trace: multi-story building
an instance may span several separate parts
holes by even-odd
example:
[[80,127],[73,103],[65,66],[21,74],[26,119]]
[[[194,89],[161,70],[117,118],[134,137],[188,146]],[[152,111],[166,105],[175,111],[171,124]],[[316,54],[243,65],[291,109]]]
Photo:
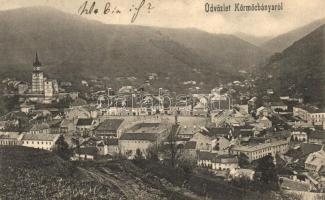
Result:
[[120,137],[119,142],[119,147],[122,154],[131,159],[134,158],[138,150],[139,150],[145,158],[147,154],[147,150],[151,147],[158,144],[157,134],[155,133],[125,133]]
[[7,132],[3,134],[0,134],[0,146],[11,146],[20,145],[20,140],[22,136],[23,135],[21,135],[17,132]]
[[254,145],[243,146],[241,145],[235,146],[230,149],[230,153],[234,155],[239,155],[242,153],[246,155],[249,159],[251,161],[257,160],[270,154],[274,157],[277,154],[283,154],[287,152],[289,148],[289,145],[287,140],[280,140],[276,141],[265,143]]
[[95,128],[94,132],[96,136],[102,138],[102,139],[115,138],[119,138],[121,134],[121,124],[122,124],[124,120],[122,119],[107,119],[99,124],[99,126]]
[[54,91],[53,90],[53,82],[51,80],[47,80],[45,81],[44,82],[44,94],[46,99],[48,98],[52,98],[53,96]]
[[49,134],[50,132],[50,128],[48,124],[46,123],[42,123],[38,124],[34,124],[30,130],[29,133],[32,134]]
[[151,147],[155,145],[159,145],[161,143],[168,137],[169,133],[171,127],[170,126],[158,123],[141,123],[135,125],[129,129],[124,133],[122,135],[119,139],[119,147],[122,154],[132,159],[136,154],[138,148],[145,158],[147,154],[147,150]]
[[78,119],[77,123],[76,124],[76,129],[78,133],[83,134],[93,130],[97,124],[97,121],[93,119],[89,118],[87,119]]
[[305,121],[311,123],[312,123],[315,125],[323,125],[325,121],[325,110],[319,108],[314,106],[304,106],[300,105],[302,106],[297,106],[293,107],[293,115],[300,118]]
[[21,139],[21,145],[24,146],[34,148],[47,150],[52,151],[56,144],[55,144],[58,139],[59,139],[60,135],[61,134],[46,134],[43,133],[39,134],[23,134],[22,138]]
[[49,80],[44,74],[42,69],[42,65],[39,59],[37,52],[36,53],[35,59],[33,63],[32,81],[31,90],[28,94],[22,91],[18,93],[21,95],[25,95],[26,96],[32,101],[47,103],[51,103],[56,94],[60,93],[59,92],[58,84],[56,80]]
[[237,157],[233,155],[226,154],[220,155],[216,153],[201,151],[199,151],[197,157],[197,165],[203,167],[218,171],[219,170],[233,170],[239,168],[238,161]]
[[325,166],[325,149],[324,144],[321,149],[321,150],[318,151],[310,154],[309,155],[306,160],[305,163],[305,169],[309,171],[318,173],[319,172],[321,168]]

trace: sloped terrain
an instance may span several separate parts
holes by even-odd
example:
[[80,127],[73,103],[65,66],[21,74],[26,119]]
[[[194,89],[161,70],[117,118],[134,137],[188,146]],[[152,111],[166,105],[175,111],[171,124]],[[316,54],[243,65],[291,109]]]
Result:
[[273,87],[281,94],[290,94],[302,96],[307,103],[312,103],[324,106],[325,104],[325,89],[324,85],[325,81],[325,61],[324,57],[325,53],[325,25],[323,25],[306,36],[295,42],[281,53],[274,54],[270,59],[268,64],[259,71],[266,76],[272,75],[272,78],[268,80],[263,80],[259,83],[259,87]]
[[3,199],[96,199],[190,199],[179,193],[174,194],[163,185],[157,177],[143,174],[141,170],[128,161],[123,161],[96,163],[73,163],[64,161],[56,156],[52,153],[40,150],[22,147],[0,147],[0,198]]
[[281,52],[290,46],[296,41],[304,37],[325,23],[325,19],[324,18],[312,22],[308,24],[283,34],[271,39],[260,45],[262,48],[272,53]]
[[[29,80],[35,51],[38,51],[44,69],[51,77],[75,82],[90,76],[107,77],[114,82],[114,78],[119,77],[135,76],[141,85],[149,73],[158,73],[157,85],[166,86],[171,89],[183,81],[194,80],[198,83],[202,82],[214,87],[217,78],[238,77],[238,70],[249,70],[255,67],[265,56],[264,51],[257,47],[234,36],[221,34],[212,34],[194,29],[174,29],[125,25],[110,25],[88,20],[80,16],[69,14],[47,7],[31,7],[4,11],[0,11],[0,77],[14,77]],[[223,74],[223,77],[216,77],[216,74]],[[169,77],[168,82],[164,77]]]

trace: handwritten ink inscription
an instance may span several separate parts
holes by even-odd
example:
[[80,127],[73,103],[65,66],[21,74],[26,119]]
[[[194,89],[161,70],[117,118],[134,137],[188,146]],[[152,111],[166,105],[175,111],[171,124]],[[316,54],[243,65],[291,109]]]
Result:
[[106,3],[103,7],[99,8],[99,6],[97,6],[95,1],[91,2],[86,1],[79,7],[78,12],[79,15],[95,15],[99,14],[110,15],[118,15],[124,13],[130,13],[131,23],[134,23],[138,17],[141,12],[145,12],[150,13],[154,8],[151,2],[147,2],[147,0],[141,0],[141,1],[138,5],[132,4],[128,10],[123,10],[123,9],[113,5],[111,2],[106,2]]

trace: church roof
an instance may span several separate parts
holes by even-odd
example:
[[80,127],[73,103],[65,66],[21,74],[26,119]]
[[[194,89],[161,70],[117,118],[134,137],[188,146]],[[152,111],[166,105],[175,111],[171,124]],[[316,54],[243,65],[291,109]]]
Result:
[[35,58],[33,65],[34,67],[38,67],[42,65],[40,61],[39,62],[38,54],[36,51]]

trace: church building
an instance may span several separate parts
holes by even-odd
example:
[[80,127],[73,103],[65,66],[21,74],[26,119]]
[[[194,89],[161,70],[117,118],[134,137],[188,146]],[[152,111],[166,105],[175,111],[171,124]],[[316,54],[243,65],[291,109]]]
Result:
[[36,51],[35,60],[33,64],[32,81],[32,93],[39,94],[45,93],[44,92],[44,75],[42,70],[41,67],[42,66],[39,60],[37,52]]
[[56,98],[56,94],[60,93],[59,92],[58,84],[57,80],[46,79],[48,78],[44,75],[42,68],[42,65],[39,59],[38,54],[36,51],[35,59],[33,63],[32,80],[32,85],[29,98],[31,101],[35,101],[45,103],[50,103]]

